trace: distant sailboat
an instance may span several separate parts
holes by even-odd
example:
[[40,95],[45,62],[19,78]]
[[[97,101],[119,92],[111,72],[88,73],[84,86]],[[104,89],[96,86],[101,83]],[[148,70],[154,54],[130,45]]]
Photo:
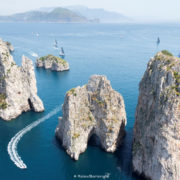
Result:
[[159,46],[160,42],[160,38],[158,37],[156,44],[157,42],[157,46]]
[[56,39],[54,43],[54,48],[57,49],[58,47],[58,43]]
[[62,59],[63,58],[65,57],[65,53],[63,48],[62,46],[59,54],[59,55]]

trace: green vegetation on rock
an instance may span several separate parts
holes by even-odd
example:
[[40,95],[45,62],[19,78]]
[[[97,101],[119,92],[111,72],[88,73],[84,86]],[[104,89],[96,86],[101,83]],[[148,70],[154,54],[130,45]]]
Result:
[[0,93],[0,109],[6,109],[7,107],[6,99],[6,95],[4,93]]
[[12,62],[11,64],[11,68],[12,67],[16,64]]
[[96,102],[99,106],[103,107],[105,105],[105,101],[99,100],[94,94],[92,97],[92,100]]
[[[173,66],[172,62],[174,61],[174,57],[173,54],[166,50],[162,50],[162,51],[156,54],[155,56],[155,60],[164,61],[165,65]],[[162,65],[161,65],[162,67],[164,66]]]
[[64,67],[67,63],[65,60],[59,57],[51,55],[50,53],[49,55],[41,57],[41,58],[38,59],[41,61],[50,60],[51,61],[55,61],[56,63],[60,63],[64,65]]
[[75,88],[73,88],[66,93],[69,95],[73,94],[74,96],[78,96],[77,95],[75,91]]
[[179,88],[180,80],[180,75],[177,73],[179,72],[173,71],[173,74],[176,81],[176,84],[173,86],[172,87],[173,91],[174,89],[176,94],[178,96],[180,96]]
[[80,135],[79,133],[73,133],[75,134],[71,137],[74,139],[78,138]]
[[174,71],[173,73],[176,80],[176,82],[180,84],[180,74],[179,76],[178,72]]
[[174,55],[167,50],[162,50],[162,52],[161,50],[162,54],[169,56],[173,56]]
[[11,70],[9,68],[7,71],[8,75],[9,74]]
[[9,57],[9,53],[8,52],[4,53],[2,51],[2,55],[6,56],[7,59]]
[[171,87],[173,91],[174,89],[176,94],[178,96],[180,96],[180,92],[178,90],[178,85],[173,86]]
[[92,115],[89,114],[88,116],[88,120],[93,121],[93,119]]
[[117,123],[118,123],[118,121],[116,117],[114,115],[112,118],[112,122]]
[[134,142],[133,145],[133,154],[135,154],[139,149],[140,151],[141,146],[142,145],[138,142]]

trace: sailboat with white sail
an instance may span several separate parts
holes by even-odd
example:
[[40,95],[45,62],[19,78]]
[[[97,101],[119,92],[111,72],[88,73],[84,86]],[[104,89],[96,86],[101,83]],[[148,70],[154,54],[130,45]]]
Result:
[[61,47],[60,51],[59,56],[64,59],[65,57],[65,53],[63,47]]
[[58,43],[56,39],[54,42],[54,48],[57,49],[58,49]]

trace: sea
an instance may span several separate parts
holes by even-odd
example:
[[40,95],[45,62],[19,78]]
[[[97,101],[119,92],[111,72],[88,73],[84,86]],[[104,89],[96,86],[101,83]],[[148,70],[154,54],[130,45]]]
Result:
[[[70,70],[62,72],[54,72],[34,67],[37,81],[38,94],[44,103],[45,111],[41,113],[29,112],[24,113],[14,120],[7,122],[0,119],[0,180],[58,180],[91,179],[134,180],[143,179],[132,172],[132,163],[131,165],[132,156],[133,126],[135,121],[135,113],[138,97],[138,89],[139,83],[146,69],[147,64],[150,58],[154,56],[160,50],[167,49],[177,57],[180,52],[180,24],[67,24],[45,23],[0,23],[0,38],[13,44],[15,50],[12,54],[17,64],[21,66],[21,61],[22,55],[29,57],[35,64],[36,58],[50,54],[59,56],[59,50],[54,48],[54,43],[57,39],[59,48],[63,47],[66,55],[65,58],[70,64]],[[62,115],[61,105],[63,104],[65,95],[68,90],[74,87],[81,86],[87,83],[92,74],[106,75],[111,82],[112,87],[124,97],[126,107],[127,117],[126,135],[123,140],[122,144],[115,153],[107,153],[97,146],[91,140],[85,153],[81,154],[79,160],[75,161],[70,158],[55,137],[55,130],[58,123],[58,117]],[[28,167],[25,169],[20,169],[17,165],[23,162]],[[46,118],[56,107],[60,107],[59,111]],[[9,151],[8,147],[9,142],[16,141]],[[44,119],[41,123],[31,126],[32,123]],[[160,39],[160,43],[158,47],[156,43],[158,36]],[[31,127],[27,132],[24,128],[29,125]],[[21,159],[20,163],[17,159]]]

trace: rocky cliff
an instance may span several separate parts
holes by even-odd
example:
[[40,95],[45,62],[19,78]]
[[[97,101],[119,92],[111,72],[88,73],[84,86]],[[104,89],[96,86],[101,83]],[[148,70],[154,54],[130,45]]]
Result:
[[133,167],[136,172],[143,175],[148,178],[155,180],[176,180],[180,179],[180,59],[173,56],[167,51],[163,51],[158,53],[155,57],[150,60],[143,78],[140,83],[139,91],[140,91],[138,103],[136,111],[136,117],[134,129],[133,156]]
[[5,42],[7,46],[7,47],[11,53],[12,52],[14,51],[14,48],[10,42]]
[[124,101],[122,97],[119,93],[112,89],[110,83],[105,76],[94,75],[90,79],[87,85],[85,85],[82,87],[78,87],[70,90],[66,95],[63,107],[63,116],[64,117],[60,118],[59,124],[56,130],[56,134],[57,138],[61,139],[63,145],[69,155],[77,161],[81,152],[82,153],[86,150],[88,141],[91,136],[95,135],[99,138],[101,146],[105,151],[110,152],[114,152],[119,144],[121,143],[121,140],[125,132],[124,128],[126,124],[126,115]]
[[38,67],[44,67],[46,69],[50,69],[56,71],[62,71],[69,70],[69,64],[64,60],[58,57],[52,55],[49,55],[42,57],[38,59],[37,58],[36,65]]
[[13,59],[12,54],[11,56],[10,51],[13,51],[13,47],[8,43],[3,41],[0,38],[0,117],[5,120],[10,120],[17,117],[18,116],[23,112],[27,111],[31,109],[37,112],[40,112],[44,110],[44,107],[42,102],[38,96],[37,95],[36,79],[35,76],[34,69],[32,61],[28,59],[29,58],[23,56],[22,59],[22,65],[21,67],[17,66]]

